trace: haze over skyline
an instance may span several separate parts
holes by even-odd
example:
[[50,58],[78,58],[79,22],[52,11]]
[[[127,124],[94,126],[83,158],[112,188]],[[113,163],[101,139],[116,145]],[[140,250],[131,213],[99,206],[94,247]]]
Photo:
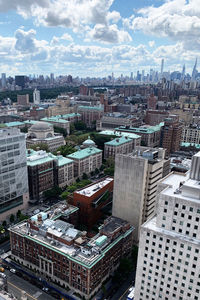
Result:
[[199,36],[200,30],[200,0],[173,0],[169,1],[151,0],[128,0],[124,3],[120,0],[37,0],[33,1],[27,0],[0,0],[0,73],[4,72],[9,75],[22,74],[48,74],[52,72],[56,75],[63,74],[71,74],[75,76],[94,76],[101,77],[113,73],[118,77],[121,73],[127,75],[138,70],[144,70],[148,73],[150,68],[160,71],[161,59],[165,59],[164,71],[182,70],[183,65],[186,64],[186,73],[192,71],[196,57],[199,58],[200,40]]

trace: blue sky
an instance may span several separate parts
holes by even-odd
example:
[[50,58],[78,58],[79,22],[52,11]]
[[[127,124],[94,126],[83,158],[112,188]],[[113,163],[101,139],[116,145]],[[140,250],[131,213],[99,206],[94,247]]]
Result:
[[48,74],[52,72],[56,74],[69,74],[82,77],[90,76],[99,77],[106,76],[112,73],[118,77],[121,73],[127,75],[138,70],[143,70],[147,73],[151,67],[159,71],[162,58],[165,60],[164,71],[181,70],[184,63],[186,64],[186,72],[191,72],[195,59],[199,57],[200,43],[200,0],[170,0],[166,1],[154,0],[45,0],[0,0],[0,72],[5,72],[9,75],[22,74]]

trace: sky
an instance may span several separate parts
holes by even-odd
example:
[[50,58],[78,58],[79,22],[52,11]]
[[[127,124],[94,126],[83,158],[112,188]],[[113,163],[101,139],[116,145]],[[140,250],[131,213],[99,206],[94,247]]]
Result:
[[115,78],[121,74],[130,76],[131,71],[135,74],[138,70],[148,72],[151,68],[160,71],[162,58],[164,58],[164,71],[182,70],[184,63],[186,67],[186,73],[192,70],[196,56],[200,60],[200,0],[167,0],[163,1],[157,0],[0,0],[0,73],[6,72],[6,76],[20,74],[42,74],[47,75],[51,73],[58,75],[65,75],[70,74],[75,77],[101,77],[111,75],[113,71]]

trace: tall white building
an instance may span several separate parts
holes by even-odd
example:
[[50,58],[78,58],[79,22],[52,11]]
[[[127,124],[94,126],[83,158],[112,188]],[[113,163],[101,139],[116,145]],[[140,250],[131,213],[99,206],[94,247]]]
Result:
[[200,267],[199,263],[200,247],[200,152],[193,156],[190,174],[171,173],[164,179],[159,187],[161,192],[158,196],[157,215],[145,223],[141,228],[138,261],[136,280],[135,299],[140,300],[152,299],[150,300],[161,299],[196,300],[200,299]]
[[29,199],[28,188],[27,168],[26,155],[26,151],[25,134],[21,133],[19,129],[15,128],[10,129],[1,129],[0,132],[0,219],[1,221],[11,214],[15,214],[19,210],[26,208]]
[[6,86],[6,73],[2,73],[1,80],[1,84],[2,88],[5,88]]
[[112,214],[129,222],[135,227],[134,235],[134,240],[137,242],[139,238],[140,226],[155,214],[155,204],[157,188],[159,180],[164,176],[169,173],[169,161],[165,159],[165,150],[161,148],[154,148],[142,147],[138,146],[131,154],[117,154],[115,160],[114,189]]
[[40,104],[40,91],[35,88],[33,94],[33,103],[37,105],[38,104]]

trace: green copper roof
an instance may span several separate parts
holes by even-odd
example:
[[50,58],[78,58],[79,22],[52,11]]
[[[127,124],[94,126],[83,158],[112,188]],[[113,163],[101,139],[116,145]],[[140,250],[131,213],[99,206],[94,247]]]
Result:
[[52,154],[52,157],[54,157],[56,160],[57,158],[58,166],[62,166],[70,163],[73,163],[73,160],[62,156],[63,155],[54,156]]
[[59,118],[55,116],[56,117],[51,117],[47,118],[47,117],[41,119],[41,121],[53,122],[60,123],[69,123],[69,121]]
[[200,148],[200,144],[190,143],[183,142],[182,141],[181,146],[186,147],[194,147],[198,149]]
[[136,139],[141,137],[140,136],[134,133],[120,131],[114,130],[106,130],[99,132],[99,134],[106,135],[114,136],[118,136],[120,137],[122,136],[127,137],[132,139]]
[[24,121],[25,124],[29,124],[33,125],[37,123],[38,123],[38,121],[32,120],[28,120]]
[[14,121],[16,122],[10,122],[4,124],[8,127],[12,127],[24,125],[24,122]]
[[103,111],[104,110],[103,107],[99,106],[78,106],[78,109],[83,110],[94,110],[95,112],[95,110],[99,111]]
[[131,131],[135,133],[153,133],[159,131],[160,131],[161,127],[164,126],[164,122],[161,122],[161,123],[155,126],[141,127],[138,128],[132,127],[128,129],[122,126],[118,128],[116,128],[116,130],[123,131],[129,131],[129,132]]
[[58,117],[65,118],[70,118],[80,116],[82,116],[78,113],[72,113],[68,114],[61,115]]
[[94,147],[89,147],[91,148],[87,148],[85,149],[79,150],[67,156],[68,157],[72,159],[79,159],[77,160],[82,159],[88,157],[95,154],[100,153],[103,151],[99,149]]
[[132,140],[131,138],[127,138],[123,136],[121,137],[120,137],[105,143],[107,145],[114,146],[118,146],[132,141]]

